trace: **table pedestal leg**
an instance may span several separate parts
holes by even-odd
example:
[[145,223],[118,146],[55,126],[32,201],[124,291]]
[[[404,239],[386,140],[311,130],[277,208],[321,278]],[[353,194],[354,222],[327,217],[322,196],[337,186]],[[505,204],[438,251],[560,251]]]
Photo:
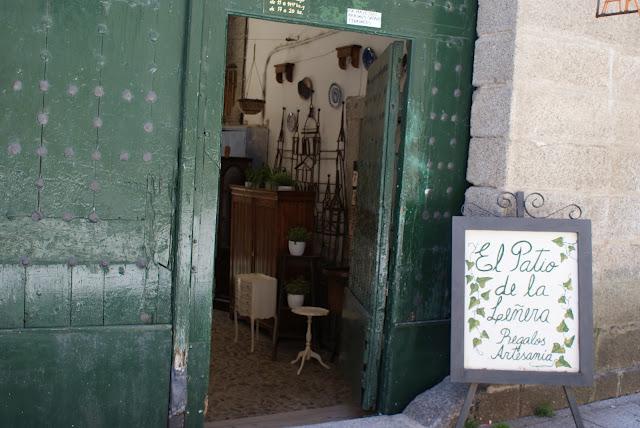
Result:
[[325,364],[322,360],[319,354],[316,353],[311,350],[311,341],[312,337],[311,330],[312,317],[308,315],[306,338],[306,342],[305,349],[299,352],[295,360],[291,361],[291,364],[296,364],[298,360],[301,360],[300,366],[297,372],[298,376],[301,372],[304,365],[305,361],[310,360],[312,358],[316,359],[323,367],[329,369],[330,367]]

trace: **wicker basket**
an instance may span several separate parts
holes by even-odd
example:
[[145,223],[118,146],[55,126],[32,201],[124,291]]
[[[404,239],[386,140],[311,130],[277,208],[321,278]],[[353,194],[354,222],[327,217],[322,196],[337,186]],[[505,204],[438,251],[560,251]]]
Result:
[[263,111],[265,101],[261,99],[253,99],[243,98],[238,100],[240,108],[244,114],[251,115],[257,114]]

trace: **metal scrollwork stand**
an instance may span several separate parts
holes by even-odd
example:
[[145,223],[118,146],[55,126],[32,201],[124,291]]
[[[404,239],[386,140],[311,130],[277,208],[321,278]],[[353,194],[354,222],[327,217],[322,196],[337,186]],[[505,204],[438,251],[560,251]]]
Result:
[[[496,202],[499,207],[504,210],[509,210],[515,208],[515,216],[521,218],[527,217],[534,218],[549,218],[566,211],[569,219],[579,219],[582,215],[582,208],[575,204],[569,204],[549,214],[542,216],[535,215],[534,210],[542,208],[545,203],[545,199],[543,195],[537,192],[531,193],[525,196],[524,192],[519,191],[515,193],[508,192],[504,192],[499,195]],[[456,428],[463,428],[470,411],[477,390],[478,384],[473,382],[469,387],[466,397],[456,424]],[[573,388],[563,384],[563,389],[571,411],[575,424],[577,428],[584,428],[584,424],[579,409]],[[473,203],[463,205],[462,211],[463,215],[473,215],[474,212],[479,212],[485,215],[500,217],[500,216]]]

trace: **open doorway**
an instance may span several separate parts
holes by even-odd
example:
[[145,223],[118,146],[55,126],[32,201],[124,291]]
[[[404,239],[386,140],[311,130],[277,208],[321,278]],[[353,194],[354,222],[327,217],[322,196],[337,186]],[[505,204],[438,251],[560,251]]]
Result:
[[[401,91],[400,78],[396,89],[367,94],[370,67],[381,75],[388,72],[387,67],[376,68],[376,61],[391,61],[399,55],[389,53],[395,39],[365,34],[231,16],[228,23],[222,135],[220,139],[222,154],[217,231],[216,270],[207,420],[224,427],[224,421],[332,407],[330,414],[357,415],[361,403],[360,368],[343,362],[345,329],[342,320],[346,289],[355,273],[372,270],[361,261],[356,269],[350,269],[354,242],[376,244],[375,236],[357,236],[373,229],[379,235],[377,222],[358,227],[359,186],[364,174],[377,177],[369,183],[368,196],[373,195],[385,164],[371,148],[380,147],[388,140],[401,140],[401,130],[378,141],[368,141],[367,132],[385,122],[385,114],[397,125],[402,103],[396,101],[390,113],[383,107],[377,124],[372,122],[372,103],[383,104]],[[302,306],[327,309],[310,318],[291,310],[295,303],[286,295],[296,287],[304,297]],[[307,343],[308,319],[312,324],[310,345],[328,369],[315,360],[290,364]],[[287,240],[294,228],[306,245],[301,256],[291,256]],[[252,322],[247,314],[253,310],[276,316]],[[266,295],[255,292],[254,305],[243,305],[242,298],[251,301],[258,283],[265,283]],[[321,412],[315,412],[310,422],[321,421]],[[248,278],[247,274],[262,274],[266,278]],[[370,146],[360,150],[360,140]],[[369,305],[360,299],[359,306]]]

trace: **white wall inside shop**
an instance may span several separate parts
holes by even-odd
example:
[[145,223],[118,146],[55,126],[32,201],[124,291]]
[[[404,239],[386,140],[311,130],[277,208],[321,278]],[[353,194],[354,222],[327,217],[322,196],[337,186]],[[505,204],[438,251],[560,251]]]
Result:
[[[360,60],[360,68],[355,68],[349,63],[346,70],[339,69],[336,47],[355,44],[372,48],[379,56],[394,39],[352,32],[336,31],[313,27],[249,19],[247,37],[246,81],[248,98],[262,98],[258,75],[266,87],[266,103],[264,117],[260,115],[245,116],[245,122],[250,125],[266,125],[269,129],[269,163],[272,167],[275,158],[276,144],[280,130],[283,106],[289,113],[300,109],[300,126],[302,127],[309,111],[309,101],[300,98],[297,88],[298,81],[308,76],[312,81],[315,92],[313,98],[313,106],[320,109],[320,129],[323,150],[335,150],[340,127],[341,109],[331,107],[328,98],[329,87],[333,83],[340,85],[343,91],[343,98],[365,95],[366,89],[367,72]],[[276,81],[274,65],[288,62],[295,64],[292,83],[285,79],[282,84]],[[321,181],[326,180],[326,174],[333,174],[334,166],[333,162],[322,162]],[[285,147],[290,149],[292,133],[287,130],[285,125]],[[254,43],[256,47],[256,70],[251,70]],[[286,42],[287,38],[298,41]],[[311,38],[308,43],[300,43]],[[264,74],[266,66],[266,80]]]

